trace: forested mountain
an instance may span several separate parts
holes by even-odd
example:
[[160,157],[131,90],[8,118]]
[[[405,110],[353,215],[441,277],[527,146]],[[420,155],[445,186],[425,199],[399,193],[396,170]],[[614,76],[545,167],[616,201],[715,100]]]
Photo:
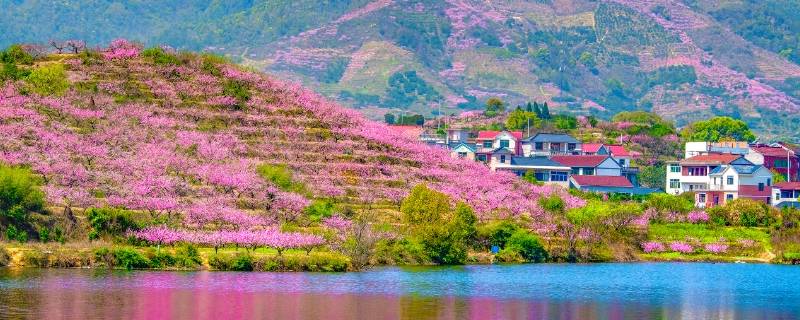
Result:
[[496,96],[513,105],[531,101],[548,101],[555,111],[608,116],[623,110],[652,110],[683,125],[701,117],[724,115],[743,118],[765,138],[798,137],[800,123],[800,0],[736,1],[704,0],[663,1],[519,0],[493,1],[443,0],[413,1],[174,1],[70,1],[0,0],[0,43],[41,42],[51,39],[83,39],[90,43],[105,43],[120,36],[150,45],[164,44],[177,48],[211,50],[228,54],[251,66],[298,81],[378,119],[388,108],[426,114],[451,113],[480,108],[488,97]]

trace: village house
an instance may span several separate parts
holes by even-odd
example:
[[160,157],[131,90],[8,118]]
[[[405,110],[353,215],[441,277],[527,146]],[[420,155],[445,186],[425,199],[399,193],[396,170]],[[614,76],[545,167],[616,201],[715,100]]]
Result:
[[519,176],[523,176],[530,171],[537,181],[553,185],[560,185],[566,188],[569,187],[569,179],[571,168],[560,164],[546,157],[520,157],[512,156],[506,163],[495,163],[491,170],[497,170],[510,171]]
[[581,143],[573,137],[566,134],[554,133],[538,133],[522,141],[523,147],[522,151],[524,155],[529,157],[536,156],[572,155],[576,155],[581,153]]
[[753,163],[758,165],[762,165],[769,169],[782,175],[790,181],[798,181],[798,174],[800,171],[800,162],[797,155],[793,150],[780,146],[756,145],[750,146],[750,152],[744,157]]
[[772,189],[773,197],[772,202],[775,207],[783,208],[786,207],[800,208],[800,182],[782,182],[774,185]]
[[558,163],[571,168],[571,175],[582,175],[613,176],[622,176],[622,166],[608,155],[562,155],[550,157],[552,160]]
[[736,154],[726,153],[722,154],[708,154],[698,155],[676,162],[667,163],[667,177],[666,192],[672,194],[680,194],[684,192],[695,192],[695,206],[703,208],[717,206],[738,198],[748,198],[769,203],[772,190],[772,174],[766,167],[754,164],[743,156]]
[[502,163],[506,161],[505,157],[510,155],[521,156],[522,148],[521,144],[522,136],[522,132],[518,131],[508,132],[510,131],[479,131],[476,140],[476,160],[486,163],[492,161],[493,156],[497,154],[497,160],[504,160],[500,162]]

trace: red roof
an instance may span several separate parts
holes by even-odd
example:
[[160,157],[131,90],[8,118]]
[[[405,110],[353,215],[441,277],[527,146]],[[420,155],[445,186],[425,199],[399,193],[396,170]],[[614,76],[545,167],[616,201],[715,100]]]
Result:
[[780,183],[776,183],[774,186],[779,189],[786,190],[800,190],[800,182],[782,182]]
[[586,144],[582,144],[582,148],[581,148],[583,152],[592,153],[596,153],[600,148],[603,144],[597,143],[584,143]]
[[765,156],[778,157],[786,157],[787,155],[790,151],[780,147],[775,147],[764,146],[760,147],[752,147],[753,150]]
[[612,156],[622,157],[631,156],[631,154],[626,150],[624,146],[620,145],[613,145],[597,143],[590,143],[586,144],[583,144],[581,148],[583,152],[588,153],[597,153],[601,147],[601,146],[605,146],[607,150],[611,153]]
[[609,157],[605,155],[557,155],[559,156],[554,156],[550,159],[565,166],[572,167],[595,167],[599,165]]
[[609,150],[612,155],[612,156],[621,157],[630,156],[630,153],[626,150],[624,146],[620,145],[606,145],[606,148],[609,149]]
[[[479,131],[477,139],[480,140],[492,140],[503,131]],[[510,131],[512,132],[508,132],[517,140],[521,140],[523,137],[523,133],[520,131]]]
[[574,182],[580,186],[612,187],[633,187],[632,183],[624,176],[601,176],[579,175],[572,175],[571,177],[574,181]]
[[699,155],[685,159],[686,160],[681,161],[681,164],[728,164],[733,161],[741,157],[741,155],[729,154],[715,154]]

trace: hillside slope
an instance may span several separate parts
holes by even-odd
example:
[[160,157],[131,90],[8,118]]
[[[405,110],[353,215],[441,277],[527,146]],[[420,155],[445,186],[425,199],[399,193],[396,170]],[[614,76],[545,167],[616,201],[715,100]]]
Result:
[[[312,199],[332,199],[343,203],[397,205],[413,186],[423,183],[470,204],[483,219],[524,215],[535,218],[532,227],[545,229],[551,220],[537,204],[538,197],[559,192],[571,207],[583,203],[562,190],[531,185],[506,174],[490,174],[487,168],[474,162],[451,159],[445,151],[431,148],[335,104],[303,88],[228,64],[216,57],[169,53],[155,48],[143,51],[121,39],[99,53],[85,52],[79,55],[54,55],[16,66],[31,73],[23,79],[3,82],[0,97],[0,163],[29,166],[42,177],[49,203],[64,207],[116,206],[149,212],[155,216],[183,216],[188,227],[204,224],[209,215],[240,225],[294,221]],[[265,171],[287,167],[293,184],[263,178]]]
[[[81,38],[93,42],[107,42],[113,37],[124,36],[151,44],[163,43],[182,48],[203,48],[236,56],[245,63],[297,81],[360,110],[376,120],[388,109],[405,110],[431,115],[439,111],[450,113],[479,108],[487,97],[498,96],[513,105],[531,101],[548,101],[557,111],[608,116],[620,111],[637,109],[657,112],[683,125],[699,117],[725,115],[743,118],[765,138],[797,137],[800,108],[800,20],[800,4],[792,0],[744,1],[695,0],[641,1],[617,0],[490,1],[448,0],[405,1],[381,0],[374,1],[278,2],[237,1],[229,4],[192,2],[181,6],[169,0],[151,8],[134,2],[85,2],[55,3],[51,9],[33,0],[0,2],[6,10],[0,26],[9,31],[0,36],[0,44],[31,41],[55,34],[62,38]],[[107,25],[108,17],[131,23]],[[62,21],[57,28],[37,21]],[[69,27],[77,24],[99,27],[86,29]],[[75,5],[85,10],[65,9]]]

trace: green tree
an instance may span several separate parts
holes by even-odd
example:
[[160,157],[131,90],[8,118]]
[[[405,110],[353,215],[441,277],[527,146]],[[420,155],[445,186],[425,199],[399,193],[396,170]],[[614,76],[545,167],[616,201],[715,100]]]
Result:
[[395,117],[394,115],[390,113],[386,113],[384,116],[384,119],[385,123],[390,124],[394,124],[395,122]]
[[20,226],[26,223],[30,212],[38,212],[43,210],[44,206],[44,194],[39,188],[32,173],[29,169],[0,166],[0,217],[5,225],[13,225]]
[[447,195],[431,189],[424,185],[418,185],[412,189],[411,194],[401,203],[401,211],[410,236],[423,245],[426,253],[433,262],[441,264],[463,264],[467,257],[467,250],[471,241],[475,237],[477,217],[469,206],[462,202],[458,203],[453,210],[450,204],[451,200]]
[[526,261],[539,263],[544,261],[548,258],[548,254],[537,235],[532,234],[525,230],[519,229],[508,238],[507,244],[507,248],[517,251]]
[[772,174],[773,178],[773,183],[780,183],[785,182],[787,181],[787,177],[786,174],[780,173],[773,169],[771,169]]
[[25,79],[28,85],[27,89],[41,95],[62,95],[69,87],[69,83],[67,79],[66,72],[63,65],[58,63],[41,66],[34,69]]
[[490,117],[495,116],[505,111],[505,103],[500,99],[496,97],[492,97],[486,101],[486,105],[485,114]]
[[548,104],[549,103],[545,102],[541,105],[541,114],[540,118],[548,120],[552,118],[549,108]]
[[528,126],[533,127],[537,127],[540,125],[540,121],[536,114],[532,112],[525,111],[521,109],[516,109],[510,113],[506,121],[506,128],[509,130],[518,130],[528,128]]
[[640,172],[639,179],[640,184],[646,187],[650,188],[654,188],[663,189],[666,177],[666,167],[663,165],[654,165],[652,166],[646,166],[642,168]]
[[753,141],[756,137],[745,122],[728,117],[715,117],[708,120],[694,122],[684,130],[682,134],[684,138],[690,141],[707,141],[711,142],[726,141]]

